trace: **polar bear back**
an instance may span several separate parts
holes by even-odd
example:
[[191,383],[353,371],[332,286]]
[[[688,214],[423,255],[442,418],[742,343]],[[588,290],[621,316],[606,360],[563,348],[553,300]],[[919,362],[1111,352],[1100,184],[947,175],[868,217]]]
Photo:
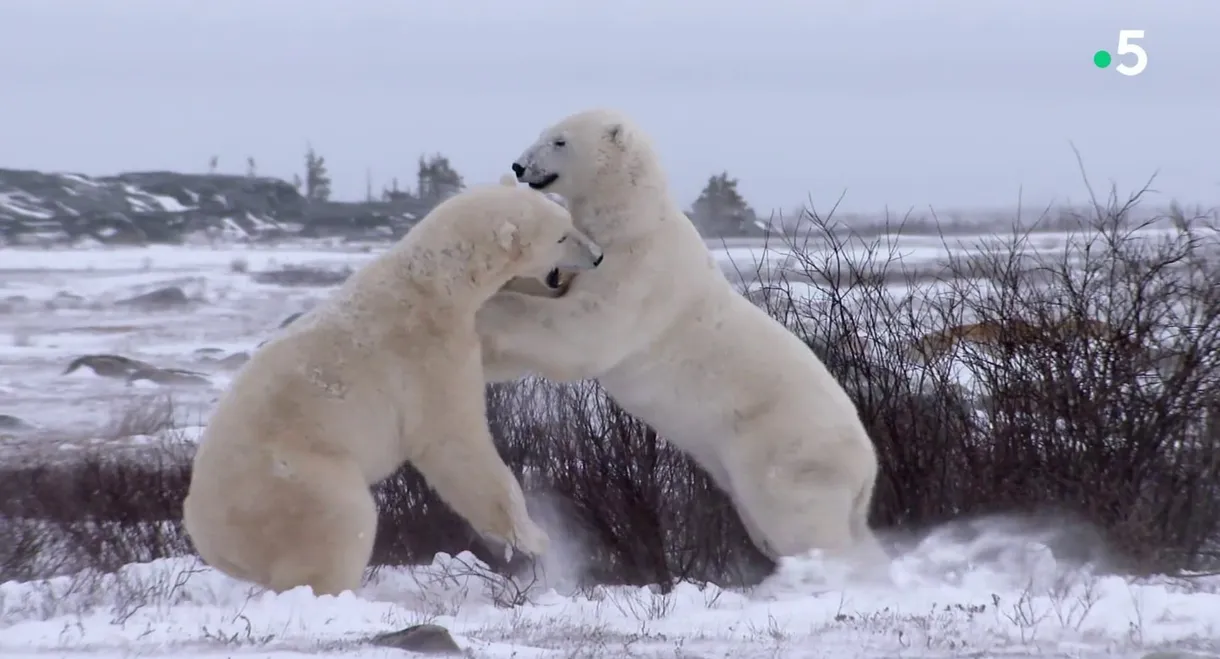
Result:
[[427,381],[429,364],[415,360],[411,351],[399,356],[385,354],[374,340],[361,336],[344,318],[324,312],[307,327],[276,338],[261,348],[242,369],[215,406],[198,450],[205,461],[209,452],[227,455],[243,453],[261,457],[262,465],[253,459],[241,469],[261,470],[271,465],[277,450],[294,451],[301,449],[350,455],[371,483],[386,477],[408,456],[399,438],[418,429],[424,411],[441,400],[428,400],[429,389],[408,384]]

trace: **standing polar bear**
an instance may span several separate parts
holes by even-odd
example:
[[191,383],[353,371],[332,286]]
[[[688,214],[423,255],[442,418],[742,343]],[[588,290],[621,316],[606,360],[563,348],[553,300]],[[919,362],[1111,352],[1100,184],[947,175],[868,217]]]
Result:
[[664,173],[648,137],[624,115],[606,109],[577,113],[548,128],[511,166],[518,179],[535,189],[556,193],[566,199],[577,226],[605,251],[605,263],[596,271],[577,274],[565,295],[554,300],[501,291],[476,314],[489,378],[512,379],[532,371],[557,380],[596,378],[614,400],[694,458],[731,497],[756,546],[775,559],[820,548],[833,556],[884,560],[885,555],[866,522],[878,469],[874,447],[852,401],[812,351],[786,328],[740,295],[726,278],[693,224],[672,200]]
[[194,459],[192,480],[184,505],[184,525],[203,560],[224,573],[280,592],[307,584],[317,596],[357,589],[373,549],[378,514],[369,487],[410,461],[445,502],[478,531],[535,556],[546,551],[549,537],[529,518],[520,486],[495,449],[486,422],[481,347],[475,327],[475,311],[513,277],[544,277],[553,267],[594,268],[601,258],[599,249],[573,227],[566,209],[532,190],[494,185],[471,189],[441,203],[399,242],[350,277],[331,298],[309,312],[260,349],[242,369],[215,408]]

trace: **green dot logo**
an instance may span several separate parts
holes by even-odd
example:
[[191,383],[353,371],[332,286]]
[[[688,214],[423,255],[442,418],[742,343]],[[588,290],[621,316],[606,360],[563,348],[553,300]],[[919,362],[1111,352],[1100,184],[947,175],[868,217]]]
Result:
[[1146,31],[1137,29],[1123,29],[1118,31],[1118,43],[1115,51],[1099,50],[1093,54],[1093,62],[1098,69],[1109,69],[1113,63],[1113,70],[1124,76],[1136,76],[1144,71],[1148,63],[1148,53],[1138,41],[1144,38]]

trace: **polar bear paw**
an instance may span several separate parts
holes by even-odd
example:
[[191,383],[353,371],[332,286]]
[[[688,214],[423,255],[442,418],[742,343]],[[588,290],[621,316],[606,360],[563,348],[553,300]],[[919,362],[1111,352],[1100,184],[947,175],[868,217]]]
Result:
[[539,557],[547,552],[550,542],[549,535],[533,521],[528,518],[518,525],[506,554],[515,549],[524,553],[531,557]]

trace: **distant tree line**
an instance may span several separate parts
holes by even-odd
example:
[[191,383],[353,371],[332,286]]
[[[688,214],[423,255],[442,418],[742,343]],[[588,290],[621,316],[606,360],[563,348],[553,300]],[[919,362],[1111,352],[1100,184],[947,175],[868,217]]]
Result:
[[[767,224],[760,221],[755,212],[739,192],[737,179],[723,171],[709,177],[707,184],[687,212],[702,234],[708,238],[762,235]],[[465,182],[446,156],[436,153],[419,156],[414,188],[402,185],[396,176],[378,193],[374,191],[372,171],[366,170],[366,202],[412,202],[432,207],[466,187]],[[304,159],[304,173],[293,175],[292,183],[308,201],[329,202],[332,192],[332,182],[324,156],[320,155],[311,144],[307,144]],[[253,157],[247,157],[246,176],[257,177],[257,163]],[[216,173],[220,159],[214,155],[209,162],[209,172]]]

